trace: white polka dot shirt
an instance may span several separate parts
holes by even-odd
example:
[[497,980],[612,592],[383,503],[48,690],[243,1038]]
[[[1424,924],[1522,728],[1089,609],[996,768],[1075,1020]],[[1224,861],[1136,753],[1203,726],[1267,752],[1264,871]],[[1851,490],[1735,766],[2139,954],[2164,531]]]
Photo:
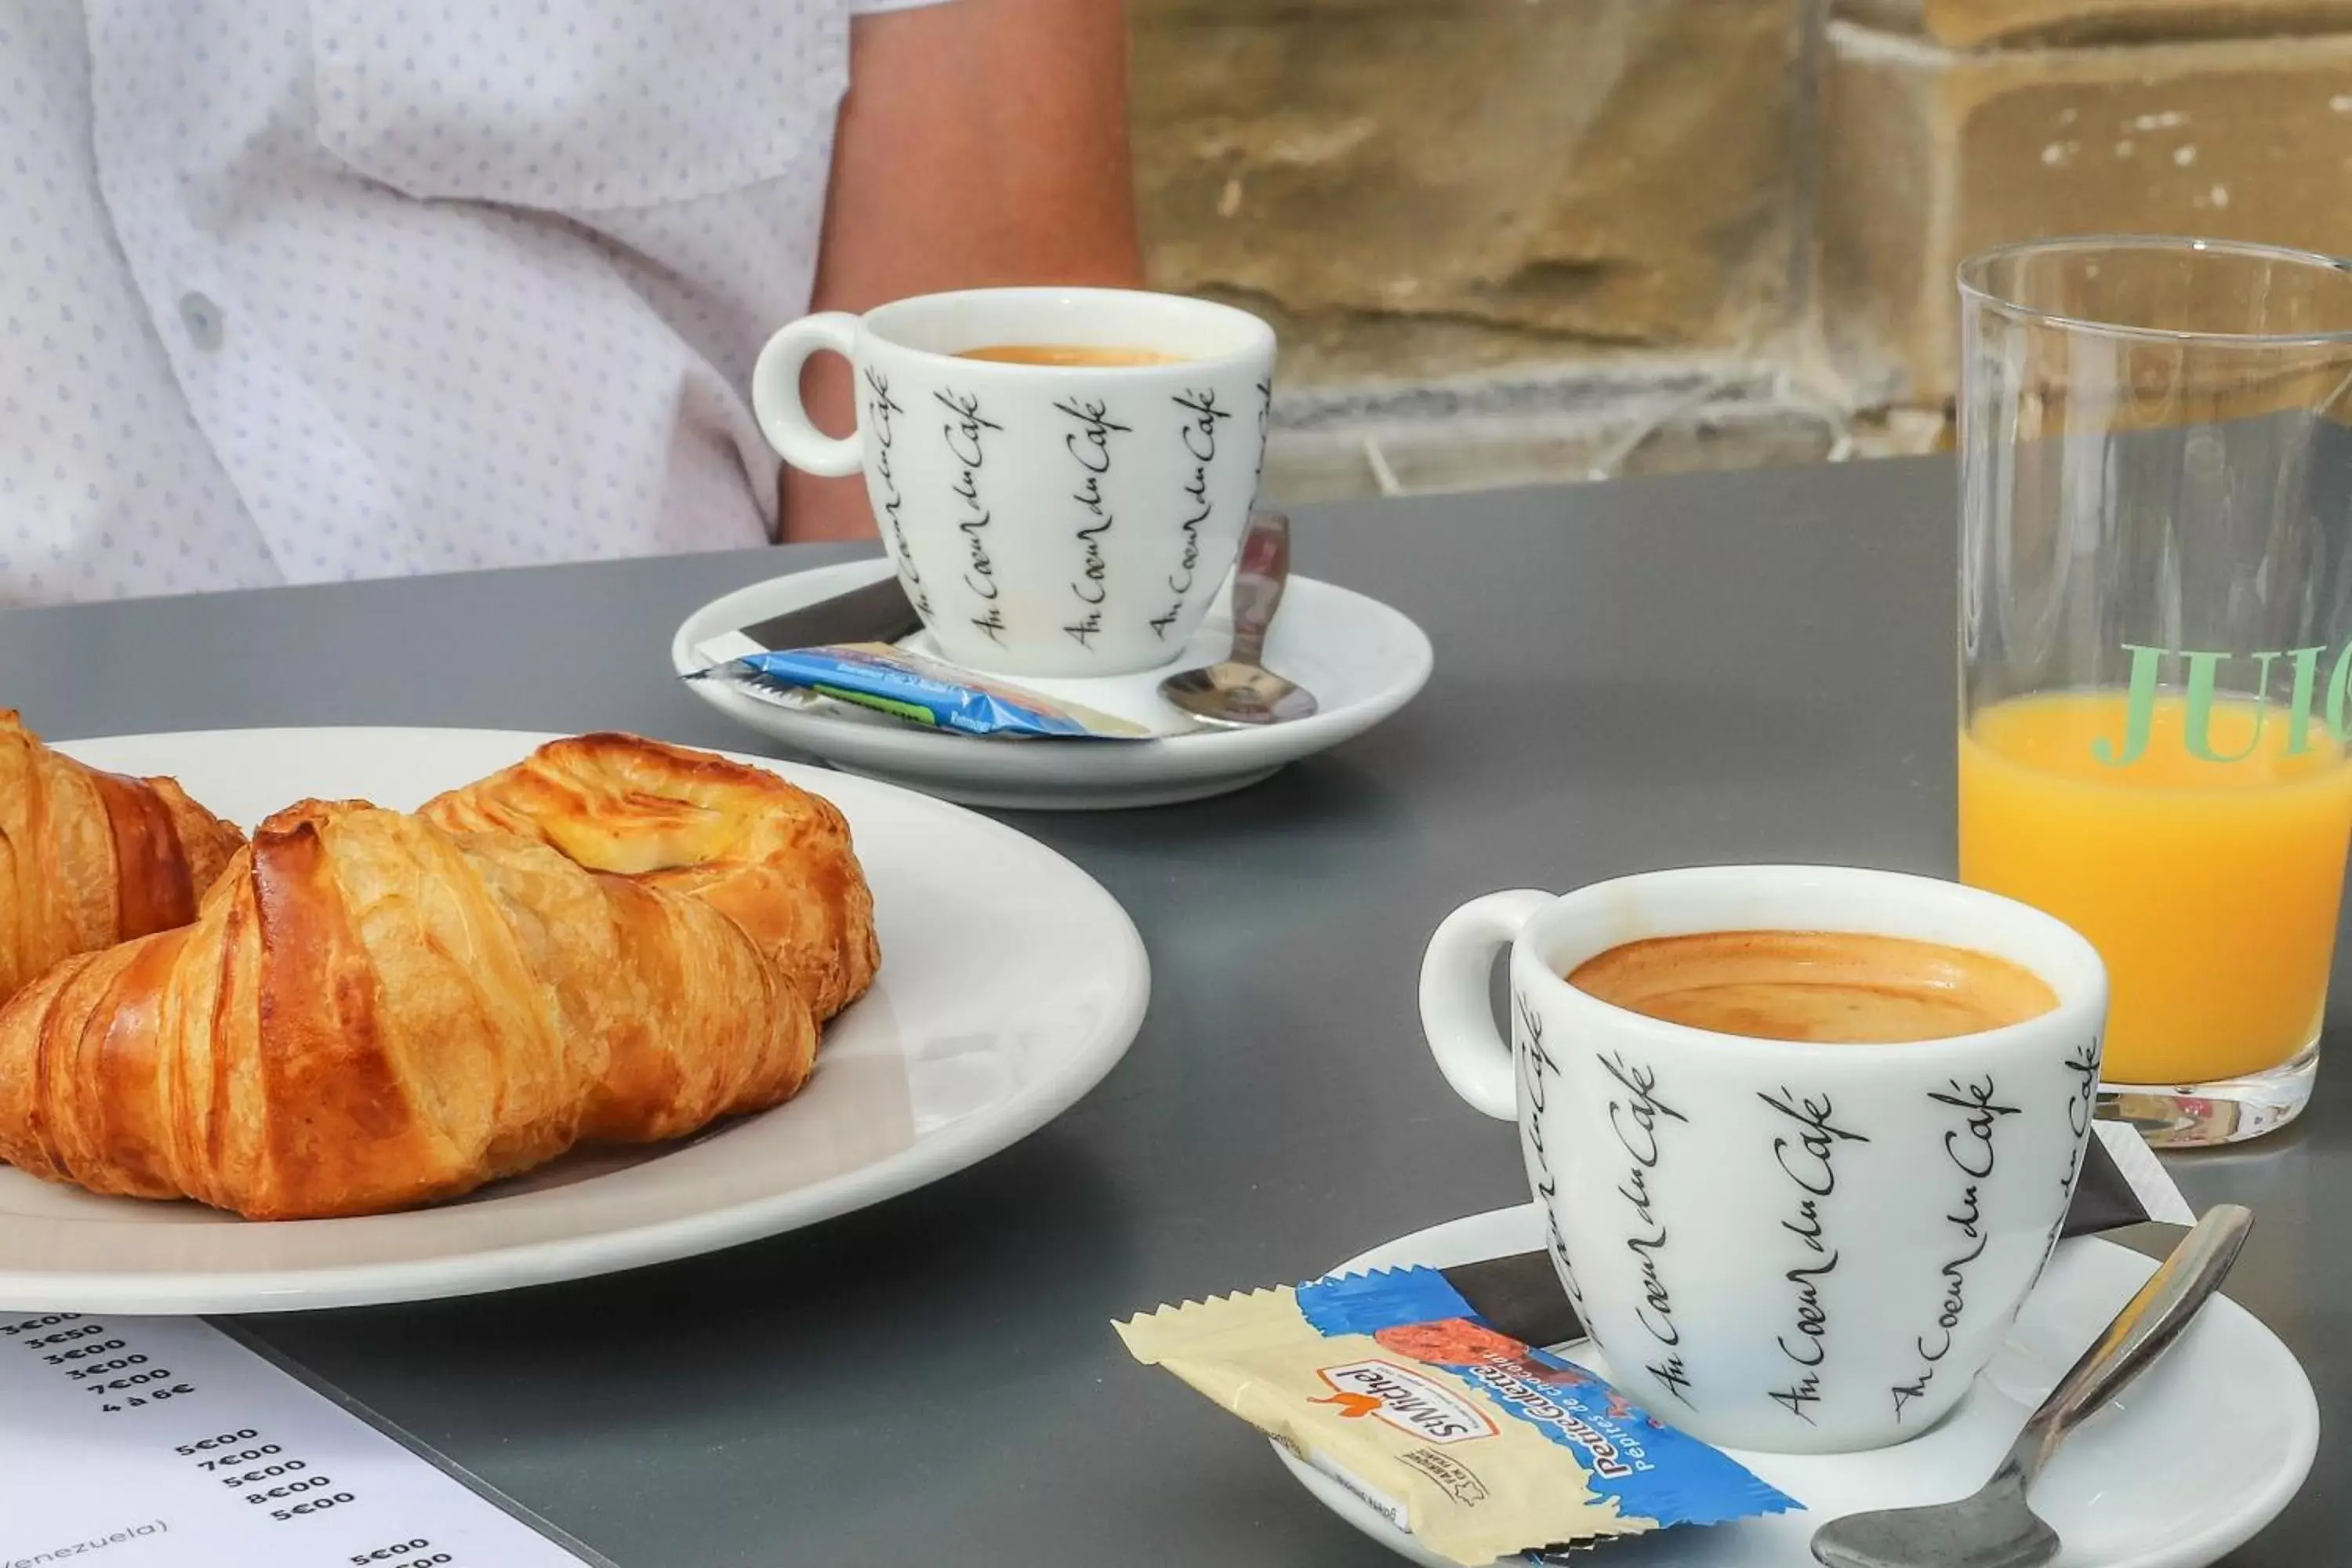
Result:
[[808,307],[851,16],[909,0],[14,0],[0,8],[0,604],[101,598],[754,544],[770,537],[778,468],[745,404],[750,365],[766,334]]

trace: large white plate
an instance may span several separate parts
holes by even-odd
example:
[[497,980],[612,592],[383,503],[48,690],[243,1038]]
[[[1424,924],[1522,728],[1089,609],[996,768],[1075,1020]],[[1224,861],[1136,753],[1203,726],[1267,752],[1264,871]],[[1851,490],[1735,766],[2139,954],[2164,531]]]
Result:
[[[1267,639],[1266,664],[1317,694],[1321,710],[1308,719],[1255,729],[1203,731],[1139,742],[1012,742],[925,731],[887,720],[834,710],[787,710],[708,679],[688,688],[728,717],[843,769],[899,783],[947,798],[995,808],[1115,809],[1203,798],[1253,784],[1286,764],[1352,739],[1395,712],[1423,689],[1433,668],[1432,645],[1412,619],[1377,600],[1327,583],[1293,575]],[[887,577],[887,561],[863,560],[803,572],[751,585],[701,606],[682,624],[672,640],[672,665],[681,675],[706,667],[693,649],[710,638]],[[1023,682],[1041,691],[1150,723],[1181,717],[1154,693],[1164,669],[1129,677]],[[1168,670],[1207,665],[1223,658],[1233,638],[1228,601],[1223,594],[1185,652]]]
[[[2316,1451],[2319,1418],[2314,1391],[2294,1355],[2258,1320],[2227,1298],[2216,1297],[2165,1357],[2069,1438],[2036,1485],[2032,1503],[2064,1542],[2056,1568],[2203,1568],[2242,1544],[2279,1513],[2304,1483]],[[1972,1493],[1991,1472],[2031,1413],[2157,1267],[2145,1256],[2094,1237],[2062,1243],[2000,1352],[1954,1415],[1924,1436],[1894,1447],[1856,1455],[1780,1455],[1732,1450],[1750,1470],[1805,1505],[1804,1512],[1601,1543],[1588,1560],[1599,1568],[1784,1568],[1810,1562],[1809,1539],[1822,1521],[1859,1510],[1945,1501]],[[1541,1247],[1541,1217],[1532,1205],[1468,1216],[1395,1240],[1339,1265],[1339,1271],[1421,1264],[1442,1267]],[[1276,1447],[1274,1451],[1317,1499],[1375,1540],[1425,1568],[1447,1565],[1338,1484]],[[1587,1341],[1564,1352],[1606,1377],[1607,1358]]]
[[[100,1197],[0,1167],[0,1309],[163,1313],[278,1310],[420,1300],[588,1276],[715,1250],[869,1205],[961,1169],[1034,1131],[1097,1083],[1134,1039],[1149,996],[1148,960],[1133,924],[1111,896],[1069,862],[1013,830],[915,794],[849,777],[744,758],[828,795],[848,816],[875,897],[884,962],[874,991],[830,1025],[813,1083],[788,1105],[656,1150],[583,1152],[453,1204],[384,1217],[252,1224],[191,1205]],[[110,770],[176,775],[199,801],[245,826],[304,795],[364,798],[402,809],[514,762],[550,736],[499,731],[314,728],[85,740],[60,749]]]

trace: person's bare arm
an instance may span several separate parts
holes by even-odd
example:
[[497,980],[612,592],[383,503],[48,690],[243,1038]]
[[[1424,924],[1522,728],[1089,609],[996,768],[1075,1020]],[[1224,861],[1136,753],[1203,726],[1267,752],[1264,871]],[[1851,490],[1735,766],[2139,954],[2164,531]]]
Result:
[[[861,16],[853,24],[850,89],[841,110],[813,308],[855,311],[908,295],[966,287],[1060,282],[1135,286],[1141,279],[1126,130],[1126,34],[1118,0],[951,0],[940,5]],[[865,537],[876,532],[861,478],[824,479],[786,468],[784,536],[793,541]],[[842,433],[852,425],[850,374],[838,356],[817,355],[803,376],[809,408],[820,426]]]

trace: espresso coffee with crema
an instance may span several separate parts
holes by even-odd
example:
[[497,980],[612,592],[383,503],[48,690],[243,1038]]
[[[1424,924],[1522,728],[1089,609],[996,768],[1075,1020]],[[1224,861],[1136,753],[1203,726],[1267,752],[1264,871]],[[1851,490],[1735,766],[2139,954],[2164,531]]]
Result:
[[979,347],[961,351],[954,357],[999,363],[1090,368],[1159,365],[1182,363],[1184,356],[1131,348],[1084,345],[1013,343]]
[[1841,1044],[1901,1044],[1977,1033],[2022,1022],[2056,1008],[2058,998],[2044,980],[2011,962],[1980,952],[1917,940],[1835,931],[1726,931],[1643,940],[1620,945],[1580,964],[1565,976],[1571,985],[1607,1003],[1663,1020],[1714,1032],[1777,1040]]

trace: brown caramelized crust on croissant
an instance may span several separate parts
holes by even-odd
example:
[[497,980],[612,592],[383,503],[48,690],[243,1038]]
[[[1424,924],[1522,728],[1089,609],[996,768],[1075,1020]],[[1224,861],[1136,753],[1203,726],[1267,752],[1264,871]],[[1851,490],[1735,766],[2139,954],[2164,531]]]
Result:
[[725,1114],[771,1107],[793,1094],[810,1072],[817,1035],[810,1009],[763,945],[711,904],[654,883],[593,872],[541,845],[498,833],[448,833],[416,817],[354,803],[304,803],[269,818],[211,890],[194,924],[61,963],[0,1008],[0,1158],[35,1174],[114,1194],[194,1198],[257,1219],[361,1215],[449,1196],[548,1160],[581,1140],[645,1141],[681,1136]]
[[201,897],[244,841],[243,834],[194,804],[171,778],[136,779],[100,772],[48,748],[9,710],[0,709],[0,1001],[47,967],[68,957],[193,921]]
[[715,755],[625,734],[598,733],[551,742],[515,766],[428,802],[419,814],[445,829],[498,829],[544,842],[591,869],[626,874],[650,886],[689,893],[732,916],[776,954],[822,1022],[866,992],[879,963],[871,894],[856,860],[846,822],[834,805],[767,772]]

